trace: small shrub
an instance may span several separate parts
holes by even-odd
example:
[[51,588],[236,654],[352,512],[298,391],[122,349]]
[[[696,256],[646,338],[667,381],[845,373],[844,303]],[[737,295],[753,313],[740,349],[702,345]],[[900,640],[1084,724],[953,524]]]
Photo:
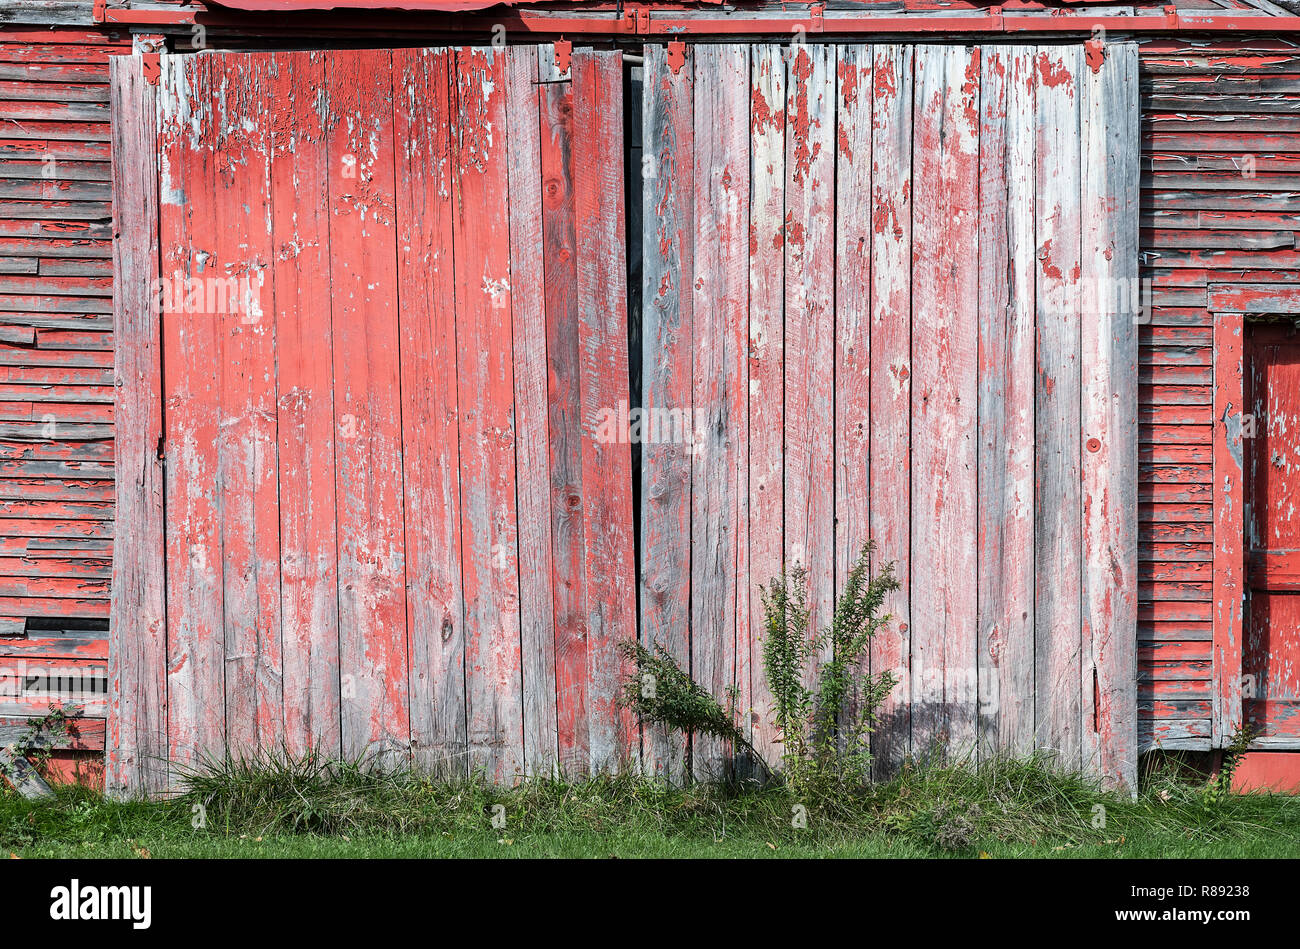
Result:
[[[871,640],[891,616],[879,614],[887,594],[900,586],[889,563],[873,575],[870,568],[871,543],[862,548],[837,601],[829,625],[813,631],[807,596],[807,569],[795,565],[786,576],[775,578],[762,590],[765,615],[764,672],[773,700],[773,726],[781,741],[783,779],[799,793],[815,793],[830,786],[866,783],[870,761],[868,739],[879,709],[896,682],[889,670],[875,676],[862,670]],[[662,725],[687,735],[705,734],[727,740],[734,751],[747,750],[771,775],[771,769],[744,736],[744,730],[738,725],[734,697],[727,707],[690,677],[663,646],[626,642],[622,648],[633,666],[625,680],[620,700],[644,723]]]
[[[69,703],[62,705],[49,705],[47,713],[43,717],[26,719],[26,728],[6,748],[14,757],[26,759],[38,772],[43,770],[50,760],[53,749],[68,738],[77,736],[76,717],[84,711],[84,706]],[[10,775],[4,764],[0,762],[0,777],[16,778],[18,775]],[[0,788],[5,783],[0,780]]]
[[1252,725],[1242,725],[1237,729],[1229,743],[1223,750],[1219,771],[1209,779],[1201,793],[1201,803],[1207,814],[1216,815],[1222,810],[1223,802],[1231,793],[1233,776],[1258,731]]

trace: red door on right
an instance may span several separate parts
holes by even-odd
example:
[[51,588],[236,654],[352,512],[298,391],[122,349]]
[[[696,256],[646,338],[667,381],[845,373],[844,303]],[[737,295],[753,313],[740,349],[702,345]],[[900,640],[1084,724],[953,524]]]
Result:
[[1300,335],[1293,320],[1249,321],[1245,324],[1245,417],[1242,422],[1246,468],[1246,547],[1248,599],[1242,661],[1244,720],[1260,731],[1258,737],[1300,740]]

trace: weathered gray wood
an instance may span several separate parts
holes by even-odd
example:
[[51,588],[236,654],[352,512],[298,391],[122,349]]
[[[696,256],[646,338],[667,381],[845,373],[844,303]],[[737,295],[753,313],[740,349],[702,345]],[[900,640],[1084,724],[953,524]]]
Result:
[[1137,276],[1137,211],[1139,202],[1137,73],[1138,57],[1135,43],[1108,45],[1100,71],[1082,70],[1077,73],[1081,92],[1082,248],[1081,352],[1082,528],[1083,548],[1081,694],[1082,764],[1085,770],[1135,792],[1137,785],[1136,644],[1137,602],[1137,406],[1137,340],[1134,289]]
[[[835,223],[836,240],[835,387],[835,592],[839,598],[859,553],[870,536],[870,360],[872,215],[871,150],[874,89],[873,76],[874,47],[854,44],[838,49],[837,132]],[[841,714],[857,718],[860,706],[860,696],[849,695]],[[869,670],[869,657],[864,658],[862,672]]]
[[766,632],[761,588],[783,572],[784,335],[783,312],[784,291],[785,131],[786,76],[780,46],[771,45],[752,46],[750,70],[751,105],[750,231],[753,241],[750,257],[749,374],[749,537],[751,644],[751,739],[759,754],[770,764],[779,761],[781,749],[773,724],[773,698],[764,673],[762,658]]
[[159,318],[152,305],[151,288],[157,276],[158,246],[156,100],[157,86],[144,81],[141,57],[114,57],[110,69],[113,86],[113,167],[115,223],[114,261],[118,277],[115,307],[117,400],[115,438],[118,522],[132,525],[114,549],[111,616],[114,632],[110,639],[110,721],[107,739],[106,786],[110,794],[122,796],[161,790],[165,782],[166,734],[166,627],[163,580],[164,546],[162,466],[158,450],[161,438],[161,348]]
[[53,800],[56,796],[54,792],[36,771],[23,755],[17,753],[12,746],[0,748],[0,774],[20,795],[30,800]]
[[[785,433],[784,540],[786,568],[800,564],[806,568],[810,622],[815,629],[828,624],[833,610],[834,576],[834,262],[835,92],[837,52],[833,45],[795,45],[786,49],[786,126],[784,266],[785,270]],[[805,667],[805,686],[814,685],[821,664],[828,658],[828,646]]]
[[874,676],[890,670],[897,683],[881,707],[881,720],[871,742],[878,776],[898,768],[910,750],[911,706],[910,652],[911,648],[911,490],[910,471],[912,335],[911,276],[912,218],[912,114],[914,46],[891,45],[875,47],[872,134],[873,193],[872,218],[884,226],[873,226],[871,283],[871,479],[869,505],[872,537],[877,545],[873,568],[893,562],[900,585],[884,602],[892,621],[880,630],[871,648],[871,668]]
[[914,754],[930,753],[937,746],[961,759],[974,753],[976,733],[977,617],[978,319],[979,169],[979,49],[933,46],[916,49],[913,167],[911,479],[912,609],[912,738]]
[[542,238],[543,182],[540,158],[539,59],[553,54],[548,47],[510,47],[506,63],[511,251],[511,292],[514,341],[513,375],[517,434],[517,500],[519,564],[524,762],[526,774],[547,776],[558,772],[554,620],[552,590],[547,384],[549,365],[536,354],[546,352],[545,276]]
[[1035,248],[1034,243],[1034,47],[982,47],[981,105],[980,372],[979,521],[979,699],[981,755],[1000,752],[1024,756],[1034,745],[1034,345]]
[[[677,434],[694,438],[691,356],[694,334],[690,283],[694,268],[694,129],[692,118],[694,59],[696,47],[688,47],[683,65],[675,73],[668,67],[666,46],[656,43],[645,47],[643,82],[643,263],[642,404],[653,417],[679,420],[676,432],[671,425],[642,446],[640,560],[639,588],[642,642],[648,647],[663,646],[683,668],[689,667],[691,582],[690,569],[692,466],[686,443],[673,440]],[[684,737],[669,730],[648,725],[643,732],[642,764],[647,774],[679,782],[685,777],[687,751]]]
[[44,0],[38,3],[31,0],[0,0],[0,24],[25,24],[37,26],[78,26],[89,27],[95,25],[93,3],[74,0]]
[[[1036,274],[1037,380],[1035,426],[1036,525],[1035,532],[1036,733],[1038,747],[1056,753],[1058,766],[1077,770],[1081,759],[1080,630],[1081,530],[1079,376],[1080,179],[1078,77],[1084,69],[1080,47],[1040,48],[1036,102]],[[1042,79],[1042,72],[1067,73],[1071,79],[1053,84]]]
[[[748,349],[749,56],[746,47],[731,44],[694,47],[694,293],[693,402],[704,440],[692,454],[691,535],[691,671],[697,682],[722,701],[736,682],[736,629],[749,623],[737,616],[737,592],[749,586],[744,574],[747,507]],[[696,734],[692,747],[692,771],[701,779],[724,778],[730,749],[720,740]]]

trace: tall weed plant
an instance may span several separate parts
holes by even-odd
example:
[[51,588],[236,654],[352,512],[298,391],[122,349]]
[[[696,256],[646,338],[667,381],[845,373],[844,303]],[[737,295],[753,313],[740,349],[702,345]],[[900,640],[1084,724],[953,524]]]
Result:
[[867,783],[870,773],[869,739],[881,707],[897,681],[889,670],[872,676],[866,662],[872,640],[891,617],[882,611],[887,594],[899,587],[892,563],[871,571],[872,543],[862,547],[825,626],[814,628],[806,567],[797,564],[761,589],[764,612],[763,668],[772,699],[771,723],[782,751],[779,772],[752,746],[740,724],[752,711],[737,709],[734,692],[725,704],[698,684],[662,645],[627,641],[622,647],[631,664],[620,696],[644,724],[661,725],[687,736],[708,735],[729,742],[733,756],[743,752],[759,761],[766,777],[778,776],[800,794]]

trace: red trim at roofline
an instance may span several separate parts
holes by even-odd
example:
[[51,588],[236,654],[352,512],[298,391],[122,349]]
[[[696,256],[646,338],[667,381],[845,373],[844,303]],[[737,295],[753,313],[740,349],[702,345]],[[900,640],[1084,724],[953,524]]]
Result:
[[[1300,17],[1180,12],[1169,6],[1161,15],[1117,16],[1091,16],[1085,7],[1065,13],[1004,16],[1001,7],[993,7],[987,16],[922,17],[903,15],[892,16],[751,18],[744,15],[713,14],[687,18],[646,15],[646,9],[628,7],[623,17],[574,14],[570,16],[543,16],[520,9],[494,16],[477,13],[455,16],[428,25],[429,29],[490,32],[496,26],[536,35],[573,35],[610,37],[720,35],[788,35],[798,27],[807,33],[834,36],[858,34],[968,34],[1057,33],[1088,34],[1099,28],[1127,34],[1181,32],[1214,33],[1300,33]],[[105,15],[105,24],[168,26],[184,26],[198,23],[210,26],[249,26],[248,11],[140,10],[108,8]],[[340,9],[333,13],[302,17],[301,13],[275,24],[287,31],[305,28],[338,28],[391,31],[391,24],[381,25],[359,19]],[[236,0],[255,4],[261,0]],[[428,0],[432,3],[456,0]]]

